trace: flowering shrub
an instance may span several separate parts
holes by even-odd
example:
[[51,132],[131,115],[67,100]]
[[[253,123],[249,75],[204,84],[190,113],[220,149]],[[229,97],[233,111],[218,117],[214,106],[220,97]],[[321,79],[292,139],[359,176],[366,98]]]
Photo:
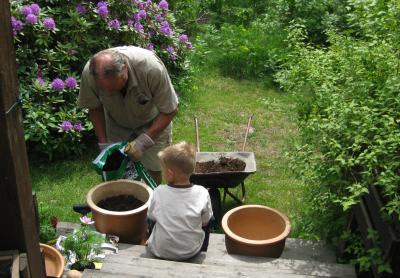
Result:
[[178,91],[182,83],[188,81],[184,77],[188,67],[186,56],[192,45],[187,36],[174,26],[175,19],[166,0],[156,1],[146,0],[70,1],[53,0],[23,1],[11,1],[12,14],[11,23],[15,41],[21,97],[23,102],[25,136],[29,151],[45,155],[50,158],[59,157],[71,154],[79,154],[85,146],[82,142],[82,138],[91,135],[92,125],[87,120],[86,111],[77,108],[76,101],[79,90],[80,74],[86,62],[94,53],[107,48],[122,45],[135,45],[154,51],[163,61],[168,69],[172,79]]

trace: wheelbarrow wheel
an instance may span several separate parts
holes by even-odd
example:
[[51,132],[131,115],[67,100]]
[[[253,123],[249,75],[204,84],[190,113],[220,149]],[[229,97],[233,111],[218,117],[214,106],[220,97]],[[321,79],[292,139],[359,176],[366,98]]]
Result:
[[220,193],[218,189],[219,188],[208,188],[208,191],[210,196],[213,212],[214,217],[215,219],[213,227],[211,227],[211,230],[215,230],[219,227],[221,218],[221,204]]

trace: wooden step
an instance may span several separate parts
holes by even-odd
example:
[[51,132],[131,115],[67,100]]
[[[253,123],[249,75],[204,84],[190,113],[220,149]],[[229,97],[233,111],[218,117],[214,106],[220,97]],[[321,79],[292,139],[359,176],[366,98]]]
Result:
[[[286,241],[284,250],[280,258],[285,259],[305,260],[332,263],[336,263],[336,257],[333,249],[322,241],[315,241],[298,239],[288,238]],[[210,236],[209,247],[207,252],[212,253],[217,252],[217,254],[222,254],[226,253],[225,242],[225,235],[212,233]]]
[[[157,259],[147,252],[144,246],[134,245],[122,245],[119,254],[109,255],[105,258],[102,271],[110,272],[118,270],[119,265],[132,266],[133,268],[140,267],[151,268],[154,263],[159,269],[169,270],[169,264],[185,269],[189,267],[196,269],[195,265],[204,267],[207,266],[210,271],[217,275],[219,270],[234,269],[234,272],[229,274],[236,278],[236,272],[247,273],[253,278],[258,273],[274,273],[275,277],[279,274],[292,275],[287,277],[355,277],[354,266],[329,263],[325,263],[313,261],[275,258],[251,257],[226,254],[218,254],[215,252],[203,252],[191,260],[186,262],[175,262]],[[123,270],[120,274],[124,274]]]
[[280,277],[291,278],[322,277],[351,277],[343,273],[336,275],[316,275],[308,273],[303,275],[304,271],[297,269],[267,268],[259,267],[255,265],[244,266],[243,264],[239,265],[218,265],[196,264],[184,262],[179,262],[147,258],[124,257],[122,258],[115,255],[109,257],[104,263],[103,268],[99,271],[85,271],[82,277],[103,277],[102,274],[106,277],[126,277],[123,275],[146,277],[199,277],[210,278],[243,277],[266,278]]
[[[107,256],[104,261],[103,271],[112,273],[118,269],[119,265],[127,265],[121,273],[115,272],[121,274],[131,268],[129,266],[136,268],[146,266],[145,268],[152,268],[153,263],[157,265],[157,271],[169,271],[169,264],[173,265],[178,268],[185,270],[189,268],[194,271],[199,271],[198,267],[193,265],[198,265],[206,266],[210,271],[210,276],[203,276],[205,277],[218,276],[221,270],[231,269],[235,270],[228,274],[238,278],[237,273],[243,273],[252,277],[257,277],[260,272],[265,278],[265,273],[273,273],[273,277],[279,277],[279,275],[287,275],[283,277],[355,277],[354,267],[349,265],[343,265],[334,263],[317,261],[308,259],[295,258],[274,258],[252,257],[233,255],[228,254],[225,249],[225,245],[221,245],[221,237],[217,235],[212,234],[210,238],[210,246],[208,252],[203,252],[190,260],[185,262],[173,262],[154,258],[154,256],[148,252],[144,246],[136,245],[120,244],[118,254]],[[301,254],[299,249],[297,253],[291,251],[286,254]],[[138,267],[138,261],[142,264]],[[177,273],[175,277],[180,277]],[[200,266],[200,270],[204,269]],[[219,240],[219,243],[214,242]]]
[[[107,255],[105,259],[101,271],[93,270],[85,270],[84,277],[208,277],[213,278],[224,277],[283,277],[292,278],[315,277],[356,277],[353,266],[335,263],[334,252],[322,242],[309,241],[298,239],[287,239],[284,251],[280,259],[231,255],[226,252],[223,234],[210,234],[210,240],[208,250],[185,262],[177,262],[158,259],[148,252],[144,246],[119,243],[119,253]],[[60,228],[63,232],[70,232],[75,225],[61,223]]]
[[[285,248],[280,258],[283,259],[288,259],[312,261],[331,263],[335,263],[336,259],[333,250],[327,246],[323,241],[310,241],[306,240],[290,238],[286,240]],[[225,238],[223,234],[219,234],[211,233],[208,250],[207,252],[208,256],[216,257],[223,256],[227,254],[225,246]],[[143,246],[120,244],[120,251],[127,255],[129,254],[142,257],[153,258],[151,254],[146,252],[145,248]],[[197,256],[190,260],[191,263],[203,263],[205,254],[203,252],[201,256]]]
[[[333,263],[336,262],[336,257],[332,249],[323,242],[321,241],[314,241],[298,239],[288,238],[285,244],[285,248],[282,254],[281,258],[287,259],[306,260],[313,260],[323,262]],[[224,253],[225,247],[224,234],[211,233],[210,238],[208,251],[209,253],[213,252]],[[71,232],[75,228],[79,227],[80,224],[63,222],[59,222],[57,226],[57,230],[60,235],[64,235]]]

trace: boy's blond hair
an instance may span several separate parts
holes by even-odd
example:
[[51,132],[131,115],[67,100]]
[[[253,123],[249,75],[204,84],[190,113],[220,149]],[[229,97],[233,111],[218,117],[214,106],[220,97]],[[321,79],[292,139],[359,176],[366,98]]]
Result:
[[196,163],[196,152],[194,146],[184,141],[167,147],[163,150],[158,153],[158,157],[160,158],[162,166],[165,168],[172,168],[179,171],[183,174],[189,176],[194,172]]

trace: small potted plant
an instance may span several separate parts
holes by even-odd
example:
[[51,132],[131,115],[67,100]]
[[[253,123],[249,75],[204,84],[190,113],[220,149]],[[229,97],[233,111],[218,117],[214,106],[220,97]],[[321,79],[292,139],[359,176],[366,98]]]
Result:
[[77,270],[82,271],[86,268],[93,269],[95,268],[94,262],[96,261],[96,255],[100,254],[101,250],[101,245],[104,241],[104,237],[93,229],[91,226],[94,222],[89,217],[84,216],[80,218],[81,222],[81,226],[66,237],[62,243],[63,252],[67,257],[68,262],[72,263],[71,268]]

